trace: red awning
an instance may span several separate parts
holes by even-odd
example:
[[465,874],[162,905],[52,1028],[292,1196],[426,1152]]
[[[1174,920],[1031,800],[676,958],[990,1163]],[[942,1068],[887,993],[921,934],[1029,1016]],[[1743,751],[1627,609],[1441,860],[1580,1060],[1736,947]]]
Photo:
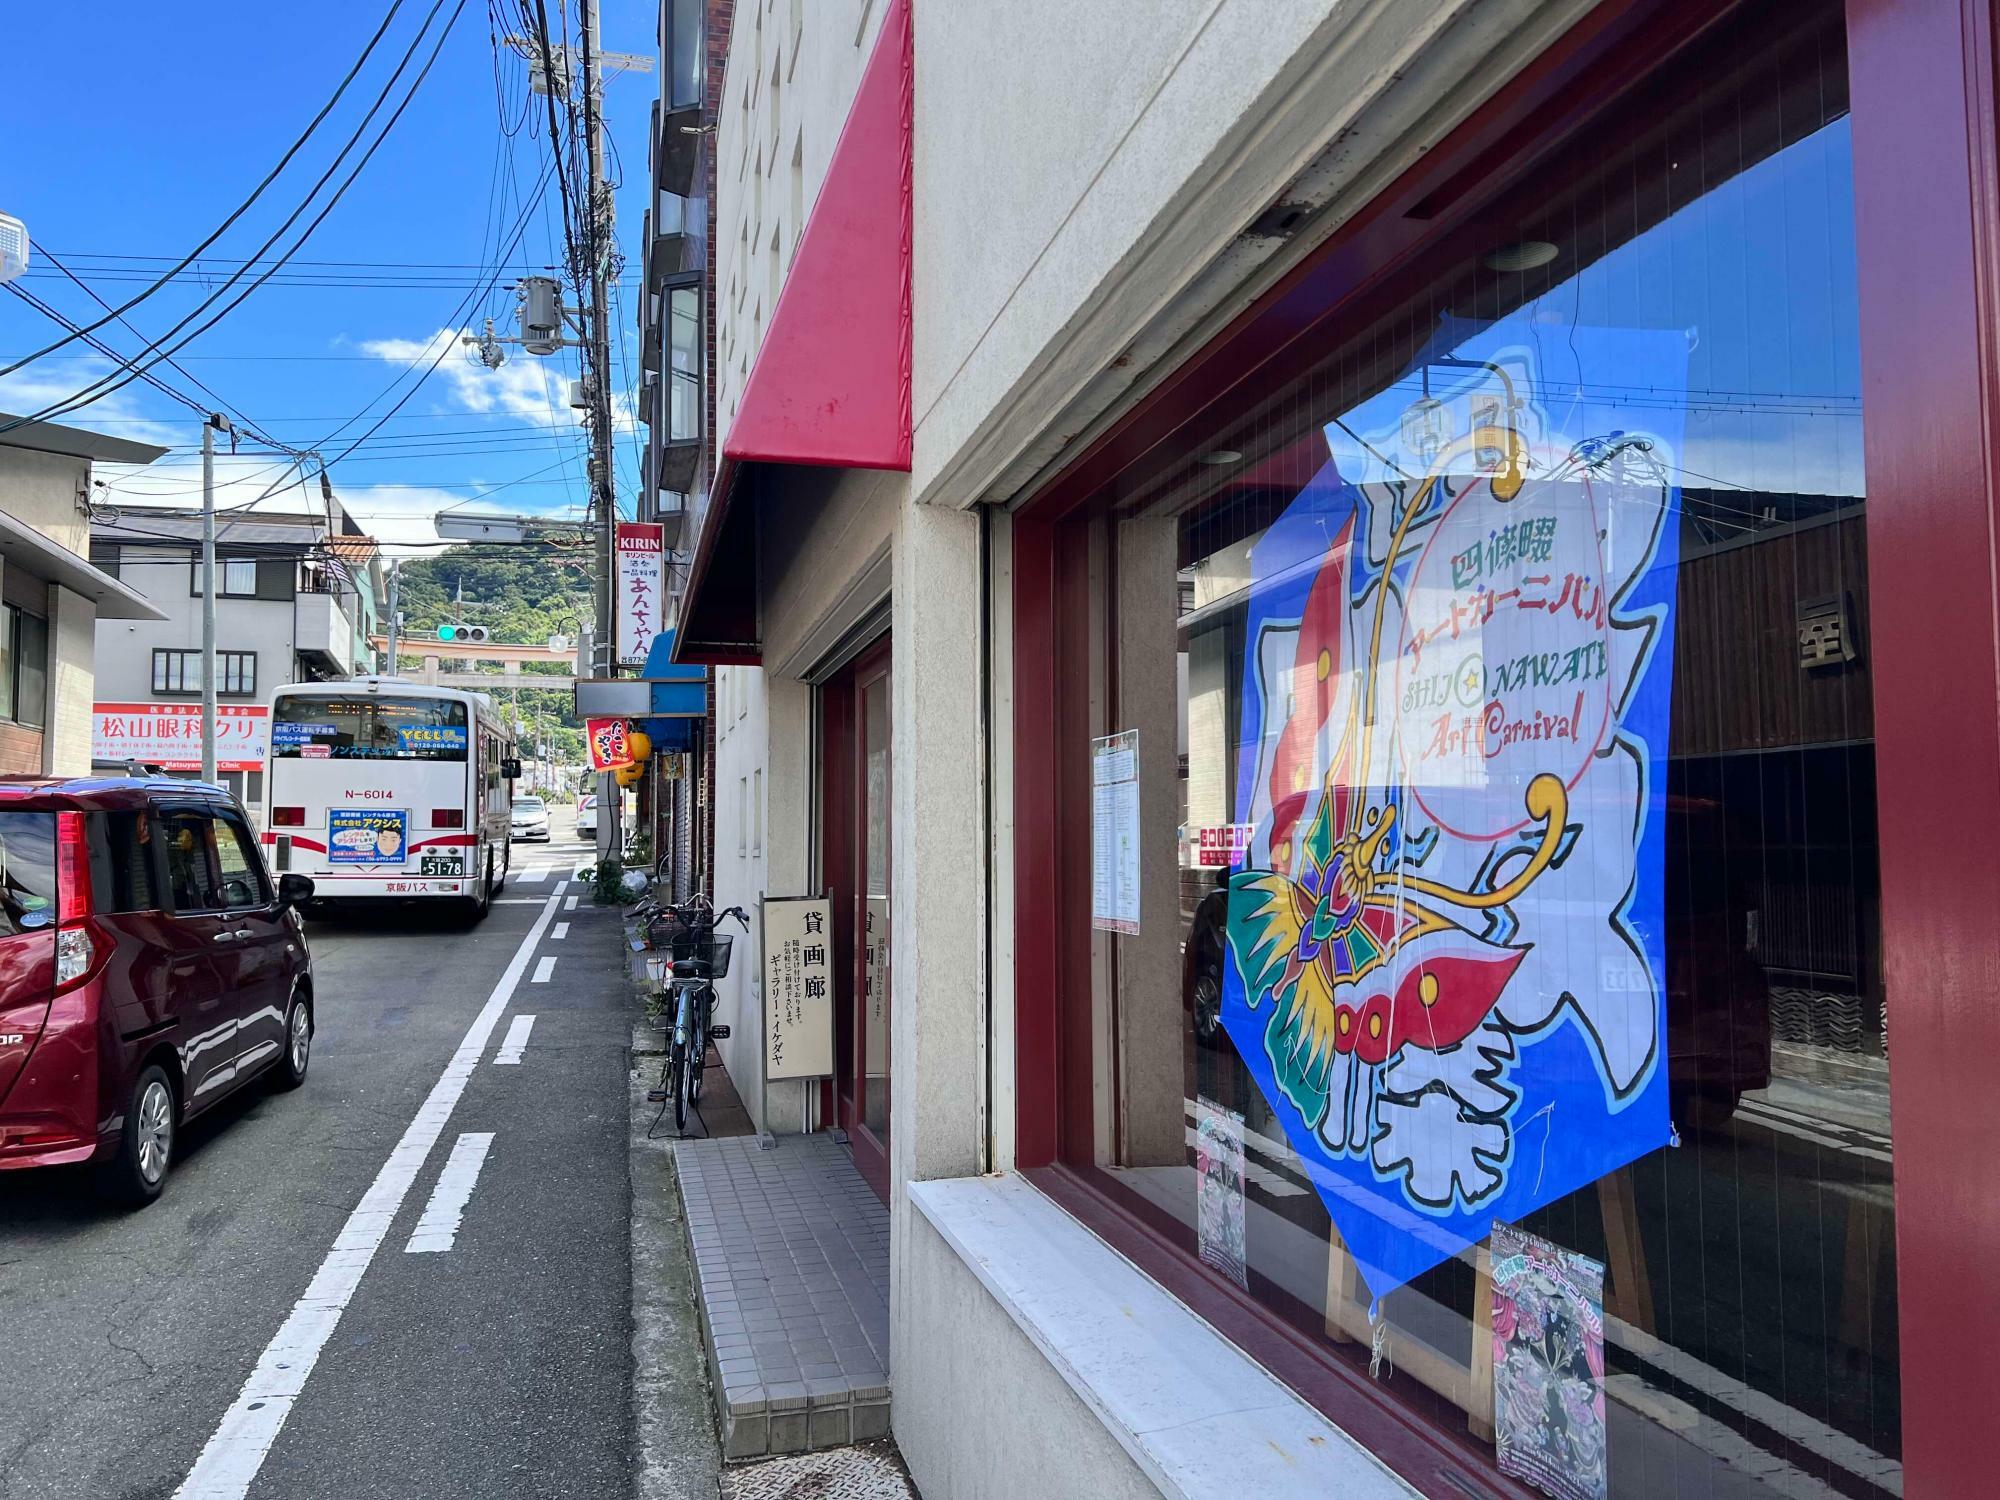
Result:
[[[728,511],[759,466],[779,464],[909,471],[911,464],[911,323],[913,58],[910,0],[891,1],[722,447],[682,606],[677,658],[745,660],[741,603],[710,600],[711,584],[756,577],[741,559],[716,560],[717,550],[754,544],[754,526],[729,525]],[[732,624],[709,628],[706,616],[729,615]]]

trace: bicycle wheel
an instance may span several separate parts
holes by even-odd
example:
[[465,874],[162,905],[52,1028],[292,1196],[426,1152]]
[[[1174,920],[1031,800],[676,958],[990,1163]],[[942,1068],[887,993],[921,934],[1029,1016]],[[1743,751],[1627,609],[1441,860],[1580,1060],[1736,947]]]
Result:
[[676,1041],[673,1046],[670,1070],[676,1128],[677,1132],[684,1133],[690,1101],[687,1093],[685,1060],[688,1049],[684,1043]]

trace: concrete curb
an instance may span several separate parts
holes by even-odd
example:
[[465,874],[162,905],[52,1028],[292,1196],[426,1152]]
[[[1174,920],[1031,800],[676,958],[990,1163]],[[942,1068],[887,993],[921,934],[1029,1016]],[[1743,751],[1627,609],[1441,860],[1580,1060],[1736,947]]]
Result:
[[721,1467],[702,1335],[694,1300],[692,1270],[670,1139],[648,1139],[648,1128],[659,1108],[645,1099],[652,1072],[644,1055],[635,1055],[629,1075],[633,1396],[634,1436],[633,1493],[637,1500],[717,1500]]

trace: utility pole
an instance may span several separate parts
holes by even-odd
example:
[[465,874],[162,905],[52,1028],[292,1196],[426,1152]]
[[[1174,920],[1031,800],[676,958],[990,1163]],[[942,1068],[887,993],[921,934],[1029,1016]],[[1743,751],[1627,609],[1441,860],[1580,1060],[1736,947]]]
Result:
[[[604,657],[604,676],[615,676],[618,668],[613,608],[613,544],[616,516],[610,402],[610,341],[607,300],[609,193],[605,183],[601,115],[599,0],[581,0],[583,42],[582,55],[584,125],[589,183],[585,234],[591,292],[588,365],[592,372],[588,394],[592,416],[591,486],[597,509],[597,640]],[[599,775],[598,858],[606,858],[622,847],[621,795],[612,775]]]
[[215,554],[214,436],[217,431],[231,431],[228,418],[220,413],[210,413],[202,426],[203,509],[202,544],[203,601],[202,606],[202,780],[213,783],[217,778],[215,737],[217,722]]
[[398,657],[400,637],[399,590],[400,576],[400,558],[391,561],[389,579],[387,635],[388,644],[384,675],[392,677],[398,675]]

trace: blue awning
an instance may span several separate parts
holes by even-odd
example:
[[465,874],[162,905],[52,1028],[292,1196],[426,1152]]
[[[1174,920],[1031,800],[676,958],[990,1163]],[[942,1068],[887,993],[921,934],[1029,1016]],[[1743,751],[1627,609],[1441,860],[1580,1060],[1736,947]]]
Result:
[[[672,660],[674,632],[670,630],[657,635],[648,653],[644,676],[650,684],[650,710],[654,717],[684,721],[704,719],[708,711],[707,698],[708,667],[700,665],[677,663]],[[655,744],[663,743],[656,734]]]

